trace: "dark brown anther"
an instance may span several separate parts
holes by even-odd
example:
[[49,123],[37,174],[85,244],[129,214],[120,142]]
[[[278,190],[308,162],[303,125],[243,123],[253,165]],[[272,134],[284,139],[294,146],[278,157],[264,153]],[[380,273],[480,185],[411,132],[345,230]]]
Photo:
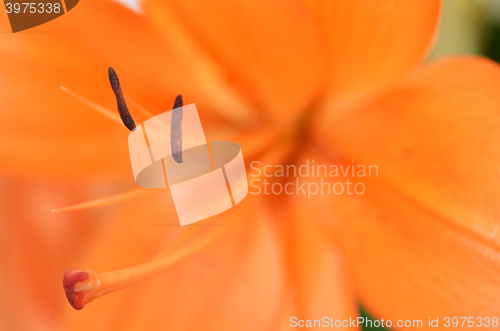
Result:
[[122,120],[125,126],[131,131],[132,131],[137,127],[127,107],[123,94],[120,84],[119,80],[116,73],[112,67],[109,67],[108,72],[110,82],[114,93],[116,98],[119,113]]
[[182,126],[183,108],[183,104],[182,95],[178,94],[175,100],[174,108],[172,112],[171,127],[171,149],[172,155],[174,159],[177,163],[183,163],[182,152]]

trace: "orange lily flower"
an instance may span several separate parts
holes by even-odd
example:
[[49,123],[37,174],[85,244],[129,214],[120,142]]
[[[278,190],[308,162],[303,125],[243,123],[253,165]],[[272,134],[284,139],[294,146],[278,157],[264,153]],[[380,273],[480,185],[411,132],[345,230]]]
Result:
[[[0,154],[8,198],[2,202],[6,217],[1,223],[2,260],[0,294],[13,302],[3,310],[0,326],[9,329],[77,329],[272,330],[289,328],[289,319],[356,318],[357,297],[375,317],[393,320],[461,316],[495,316],[497,297],[497,234],[499,217],[494,198],[499,189],[496,170],[498,109],[497,88],[500,84],[500,67],[478,57],[448,58],[429,65],[421,65],[435,38],[440,12],[439,0],[301,1],[280,0],[247,2],[194,0],[148,1],[141,15],[110,1],[86,0],[65,16],[28,32],[6,37],[0,55],[2,59],[3,120],[7,123],[0,133]],[[313,159],[319,164],[375,164],[381,169],[378,178],[356,178],[367,186],[363,195],[270,196],[249,194],[239,206],[210,219],[216,225],[181,228],[168,225],[177,219],[168,192],[136,189],[132,181],[126,143],[127,129],[113,122],[118,116],[107,111],[114,103],[105,72],[111,64],[117,71],[138,123],[148,118],[139,112],[143,107],[155,115],[170,109],[176,94],[183,93],[186,104],[196,102],[208,139],[238,141],[248,163],[299,165]],[[52,214],[50,209],[102,197],[128,189],[133,191],[72,209],[83,210]],[[85,271],[67,273],[64,284],[71,303],[82,311],[74,311],[65,301],[59,278],[69,266]],[[121,204],[93,210],[87,207],[117,203]]]

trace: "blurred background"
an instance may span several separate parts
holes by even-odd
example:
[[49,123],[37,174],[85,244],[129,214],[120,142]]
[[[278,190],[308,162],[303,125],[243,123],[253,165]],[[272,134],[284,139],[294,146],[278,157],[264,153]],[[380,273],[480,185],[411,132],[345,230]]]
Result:
[[442,22],[439,33],[438,38],[430,59],[451,54],[474,54],[486,56],[500,63],[500,1],[496,0],[443,0],[443,5]]

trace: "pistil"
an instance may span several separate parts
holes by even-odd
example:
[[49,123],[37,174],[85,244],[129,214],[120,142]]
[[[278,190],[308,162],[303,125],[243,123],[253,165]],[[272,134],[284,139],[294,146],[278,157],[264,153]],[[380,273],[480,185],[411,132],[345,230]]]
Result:
[[160,253],[157,257],[150,261],[136,266],[120,270],[110,272],[100,273],[89,270],[76,270],[68,269],[63,276],[63,286],[67,298],[72,307],[77,310],[83,309],[85,305],[94,300],[108,294],[135,284],[146,279],[162,274],[179,263],[197,254],[210,246],[221,238],[227,230],[222,226],[216,229],[212,228],[205,231],[199,227],[190,227],[187,232],[180,236],[179,240],[175,240]]

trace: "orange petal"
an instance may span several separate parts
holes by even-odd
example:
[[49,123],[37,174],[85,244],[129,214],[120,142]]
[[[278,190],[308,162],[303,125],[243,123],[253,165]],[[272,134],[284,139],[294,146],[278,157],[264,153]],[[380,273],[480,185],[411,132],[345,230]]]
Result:
[[[284,317],[280,324],[283,329],[289,329],[291,322],[290,318],[295,316],[299,320],[320,320],[322,328],[327,322],[329,327],[335,326],[337,320],[355,321],[358,316],[357,300],[349,271],[344,258],[339,250],[331,244],[330,239],[320,226],[315,216],[316,207],[305,195],[293,195],[284,201],[276,202],[273,207],[285,253],[285,263],[287,272],[288,288],[284,313]],[[344,323],[343,329],[357,329],[354,325]]]
[[332,112],[343,103],[355,100],[379,89],[390,82],[413,69],[424,59],[433,43],[437,30],[441,7],[441,0],[401,0],[397,1],[387,0],[351,1],[337,0],[303,0],[324,31],[328,40],[329,84],[329,95],[326,101],[326,107]]
[[[254,199],[246,199],[236,207],[196,225],[203,226],[210,232],[210,224],[225,224],[218,226],[230,227],[231,232],[212,247],[162,275],[144,281],[138,284],[103,297],[77,312],[68,307],[68,321],[73,330],[85,329],[106,330],[117,327],[122,330],[141,329],[146,321],[154,329],[172,328],[178,330],[233,330],[243,323],[256,330],[267,329],[278,313],[284,288],[282,283],[283,271],[280,246],[271,222],[263,217]],[[102,239],[95,242],[82,263],[78,267],[91,267],[95,270],[109,271],[117,267],[125,267],[147,261],[160,244],[165,245],[177,234],[190,229],[179,225],[174,210],[163,211],[165,203],[168,209],[172,207],[167,195],[159,195],[157,199],[143,202],[133,208],[124,209],[111,220],[113,225],[104,231]]]
[[378,165],[380,176],[369,181],[366,197],[343,197],[330,200],[335,210],[331,217],[346,222],[336,232],[345,237],[340,239],[351,258],[361,296],[371,309],[383,316],[413,317],[444,316],[485,316],[498,315],[500,288],[496,280],[500,275],[498,261],[500,256],[499,221],[500,178],[498,174],[500,135],[500,65],[485,59],[474,57],[459,57],[438,61],[420,70],[371,103],[335,119],[320,129],[321,141],[348,160],[354,159],[358,164]]
[[[183,40],[172,40],[165,38],[153,23],[149,13],[137,15],[112,1],[107,2],[103,5],[101,1],[89,0],[88,5],[80,9],[79,15],[65,21],[58,20],[58,32],[64,36],[64,41],[70,44],[74,44],[86,54],[107,66],[112,66],[117,70],[125,95],[130,97],[153,114],[158,114],[171,109],[176,95],[183,94],[184,104],[197,103],[199,109],[205,112],[217,114],[238,124],[247,125],[254,120],[251,108],[242,100],[228,91],[228,85],[219,84],[218,77],[214,78],[200,62],[199,58],[183,48]],[[173,31],[175,26],[166,26]],[[88,23],[90,19],[93,23],[90,27]],[[106,76],[104,80],[109,85]]]
[[[294,118],[294,114],[303,109],[320,90],[324,80],[324,47],[323,36],[304,6],[298,2],[285,0],[271,1],[236,2],[229,0],[215,2],[211,1],[172,1],[168,2],[153,0],[148,0],[148,7],[160,26],[168,24],[163,30],[168,40],[175,40],[176,36],[181,34],[185,37],[179,46],[184,48],[185,39],[189,39],[191,52],[202,53],[212,58],[222,67],[222,71],[228,81],[237,85],[241,93],[252,99],[259,106],[265,110],[266,117],[284,121]],[[175,27],[173,22],[177,22],[182,27]]]
[[103,212],[99,214],[91,211],[84,211],[62,214],[55,214],[50,211],[54,205],[65,205],[92,198],[96,191],[96,186],[87,184],[71,185],[32,179],[26,180],[3,178],[0,199],[0,208],[2,215],[0,222],[0,295],[3,299],[0,305],[0,330],[33,330],[39,328],[54,330],[59,330],[62,313],[68,305],[66,300],[61,295],[61,276],[65,269],[76,261],[82,246],[99,231],[105,221]]
[[397,86],[385,95],[346,116],[336,118],[325,128],[319,131],[326,133],[325,139],[342,154],[357,161],[378,165],[382,178],[419,202],[442,215],[455,224],[488,241],[500,242],[496,236],[500,211],[496,206],[500,185],[497,166],[500,162],[500,154],[497,147],[500,143],[500,93],[500,65],[482,58],[462,57],[441,60],[423,69]]
[[433,319],[439,318],[439,326],[444,327],[445,317],[475,316],[474,322],[479,324],[475,317],[490,318],[500,315],[500,288],[498,281],[500,274],[500,250],[496,244],[484,240],[451,224],[450,220],[397,191],[377,183],[365,183],[367,187],[365,195],[342,195],[328,198],[322,204],[321,216],[325,221],[325,227],[330,230],[332,237],[342,248],[350,262],[356,288],[362,305],[372,315],[378,319],[403,320],[422,320],[424,327],[428,325],[429,316]]

